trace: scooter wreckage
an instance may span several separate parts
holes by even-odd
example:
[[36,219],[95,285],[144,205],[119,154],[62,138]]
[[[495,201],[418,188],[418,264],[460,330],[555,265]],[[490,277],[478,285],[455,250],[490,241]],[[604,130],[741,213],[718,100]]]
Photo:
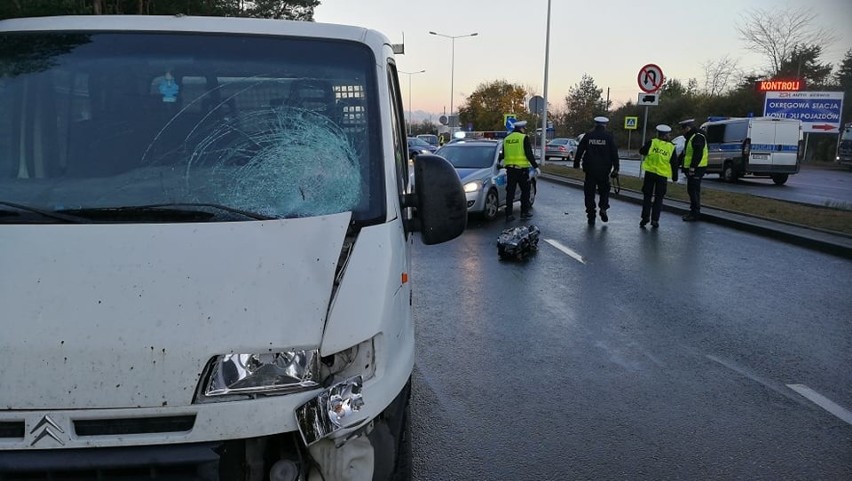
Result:
[[524,260],[537,251],[540,234],[540,229],[534,225],[528,225],[504,229],[498,237],[497,242],[498,255],[501,260]]

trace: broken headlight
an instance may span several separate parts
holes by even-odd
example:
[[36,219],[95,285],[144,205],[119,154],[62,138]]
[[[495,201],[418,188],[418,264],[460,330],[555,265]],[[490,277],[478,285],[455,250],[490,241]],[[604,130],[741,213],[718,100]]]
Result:
[[278,394],[302,390],[318,388],[319,360],[318,350],[296,350],[248,354],[225,354],[214,357],[208,365],[205,384],[200,394],[205,397],[247,394]]

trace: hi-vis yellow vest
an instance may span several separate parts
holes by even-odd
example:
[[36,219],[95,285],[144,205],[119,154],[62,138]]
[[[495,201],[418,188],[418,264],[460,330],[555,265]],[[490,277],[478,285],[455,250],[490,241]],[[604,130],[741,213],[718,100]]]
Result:
[[670,160],[675,148],[674,144],[658,138],[652,139],[649,151],[642,164],[642,168],[647,172],[651,172],[666,178],[672,177],[672,173]]
[[526,135],[519,132],[513,132],[504,139],[504,156],[503,165],[507,167],[512,166],[524,168],[528,168],[532,166],[527,159],[524,150],[524,140]]
[[[701,133],[696,132],[689,140],[686,144],[684,155],[684,167],[688,168],[692,167],[691,164],[693,156],[693,147],[692,143],[696,136],[701,135],[704,137]],[[709,152],[705,137],[705,144],[703,150],[703,154],[698,166],[696,167],[706,167],[708,163],[708,156]]]

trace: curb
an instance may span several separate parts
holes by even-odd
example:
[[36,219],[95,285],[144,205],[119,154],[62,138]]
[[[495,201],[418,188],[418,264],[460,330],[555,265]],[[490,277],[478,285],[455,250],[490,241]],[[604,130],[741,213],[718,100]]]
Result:
[[[724,210],[702,207],[701,214],[702,221],[716,224],[747,232],[769,237],[818,251],[852,260],[852,237],[811,228],[784,223]],[[540,179],[582,189],[584,183],[579,180],[546,173],[541,173]],[[688,203],[666,198],[663,207],[663,211],[681,214],[689,213]],[[641,193],[629,190],[622,189],[619,194],[611,193],[612,198],[641,205],[643,198]]]

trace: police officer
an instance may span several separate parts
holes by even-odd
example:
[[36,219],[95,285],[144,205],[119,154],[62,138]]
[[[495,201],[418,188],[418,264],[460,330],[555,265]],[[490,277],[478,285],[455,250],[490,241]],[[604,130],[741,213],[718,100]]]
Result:
[[657,137],[648,141],[639,149],[639,153],[644,156],[642,167],[645,173],[642,189],[643,195],[643,204],[641,214],[640,227],[644,228],[650,220],[652,228],[658,228],[663,199],[666,193],[668,179],[677,180],[677,171],[678,163],[675,145],[669,141],[672,128],[664,123],[656,126]]
[[700,200],[701,180],[706,171],[708,160],[708,150],[705,134],[695,127],[695,119],[689,119],[679,122],[685,138],[685,147],[680,159],[680,164],[687,179],[687,191],[690,201],[690,212],[682,217],[682,220],[689,222],[698,220],[700,215]]
[[582,168],[585,173],[584,190],[586,211],[589,225],[594,226],[596,216],[595,193],[596,188],[599,196],[598,206],[600,210],[600,216],[603,223],[608,221],[607,211],[609,204],[610,177],[618,176],[619,164],[618,150],[613,137],[605,128],[609,121],[607,117],[600,116],[594,118],[595,128],[583,136],[579,143],[574,160],[574,168],[578,168],[582,161]]
[[530,192],[529,171],[530,167],[535,168],[537,173],[541,173],[534,156],[530,139],[525,133],[527,121],[518,121],[513,124],[513,131],[503,140],[503,165],[506,169],[507,174],[506,199],[505,213],[507,222],[514,220],[513,210],[514,198],[516,187],[521,187],[521,219],[527,219],[533,216],[530,210]]

